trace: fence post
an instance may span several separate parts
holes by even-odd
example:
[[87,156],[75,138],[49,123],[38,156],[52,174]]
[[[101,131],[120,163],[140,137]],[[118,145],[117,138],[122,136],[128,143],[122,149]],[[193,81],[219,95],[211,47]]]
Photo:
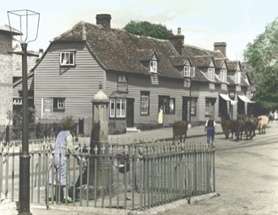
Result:
[[2,192],[3,178],[3,145],[1,141],[0,144],[0,196]]
[[9,125],[7,125],[6,128],[6,146],[8,144],[10,140],[9,139]]

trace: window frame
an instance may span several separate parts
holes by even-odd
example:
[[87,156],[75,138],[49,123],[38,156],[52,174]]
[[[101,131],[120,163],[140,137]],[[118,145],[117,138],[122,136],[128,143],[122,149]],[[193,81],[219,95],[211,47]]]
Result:
[[[112,118],[118,118],[122,119],[126,118],[127,104],[127,103],[126,99],[122,98],[111,98],[109,101],[110,105],[109,106],[109,117]],[[117,108],[118,110],[118,105],[119,104],[120,113],[118,116]],[[112,112],[111,109],[112,104],[114,106],[114,110]],[[123,107],[124,104],[124,109]]]
[[190,75],[191,77],[195,77],[195,67],[190,67]]
[[[158,101],[159,99],[158,106],[158,111],[161,106],[163,107],[162,110],[163,108],[163,113],[167,115],[175,115],[175,106],[176,108],[175,98],[170,98],[172,97],[168,96],[159,95]],[[173,107],[172,109],[170,105],[171,102],[169,101],[172,101]]]
[[186,64],[183,68],[183,73],[184,77],[190,77],[191,76],[190,71],[190,67],[187,65]]
[[[117,78],[117,91],[120,92],[127,92],[128,90],[128,77],[125,75],[118,75]],[[118,87],[122,84],[126,83],[124,84],[126,84],[126,89],[123,88],[125,87],[120,88],[122,87]],[[121,79],[123,80],[120,80]]]
[[150,60],[150,73],[157,73],[157,61],[152,60],[151,62]]
[[[75,60],[76,56],[76,52],[74,51],[61,51],[60,54],[59,60],[60,66],[64,67],[71,66],[69,67],[74,66],[76,65],[76,58]],[[71,59],[70,55],[71,56],[72,54],[72,63],[62,63],[63,58],[62,60],[64,54],[69,54],[69,62]]]
[[[141,91],[140,96],[140,115],[150,115],[150,92],[148,91]],[[142,104],[143,106],[143,100],[141,99],[146,98],[147,98],[147,107],[143,107]],[[148,109],[144,112],[143,113],[142,109],[146,109],[144,108]],[[144,104],[146,104],[145,102]]]
[[215,79],[215,69],[213,68],[208,68],[208,78],[209,80],[214,81]]
[[[116,114],[115,113],[115,98],[111,98],[109,101],[109,117],[111,118],[115,118]],[[111,107],[113,104],[113,110]]]
[[65,97],[53,97],[53,111],[65,111]]
[[[205,98],[205,114],[204,112],[205,117],[207,117],[211,115],[215,115],[215,105],[216,99],[214,98]],[[208,103],[209,112],[208,113],[206,112],[207,106]],[[210,113],[211,112],[213,113]]]

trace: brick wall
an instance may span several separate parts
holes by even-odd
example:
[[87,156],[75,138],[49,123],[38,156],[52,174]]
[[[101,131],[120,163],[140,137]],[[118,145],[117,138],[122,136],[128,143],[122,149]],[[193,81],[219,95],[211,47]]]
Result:
[[13,50],[12,49],[12,39],[10,33],[6,32],[0,31],[0,125],[7,125],[8,123],[7,115],[7,111],[12,111],[13,106],[12,91],[13,87],[12,86],[12,82],[13,78],[12,73],[12,58],[11,54],[6,53]]

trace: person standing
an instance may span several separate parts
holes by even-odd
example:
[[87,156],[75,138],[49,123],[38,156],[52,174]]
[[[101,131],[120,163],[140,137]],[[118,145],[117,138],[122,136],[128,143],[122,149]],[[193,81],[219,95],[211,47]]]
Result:
[[207,133],[207,144],[209,144],[213,142],[214,142],[215,126],[216,125],[215,121],[212,116],[213,115],[210,115],[208,120],[206,122],[205,126],[205,130]]
[[158,117],[158,122],[159,128],[162,128],[163,124],[163,110],[162,105],[159,110]]
[[277,110],[275,110],[274,115],[274,123],[277,123],[278,115]]
[[[55,186],[55,196],[53,197],[57,202],[58,200],[70,203],[72,202],[72,200],[69,196],[65,197],[63,196],[66,192],[66,188],[70,183],[69,177],[67,181],[68,174],[67,171],[67,160],[66,155],[68,150],[69,153],[73,153],[74,149],[71,132],[73,132],[74,126],[74,122],[73,124],[72,120],[66,119],[62,124],[62,129],[57,136],[54,146],[53,152],[54,152],[53,160],[50,160],[49,167],[49,184],[54,184]],[[59,188],[61,188],[60,193],[60,199],[57,199],[58,195]],[[52,174],[54,174],[55,175],[54,180],[52,183],[52,178],[53,178]],[[52,171],[52,165],[54,165],[54,171]],[[77,154],[72,156],[78,158]]]

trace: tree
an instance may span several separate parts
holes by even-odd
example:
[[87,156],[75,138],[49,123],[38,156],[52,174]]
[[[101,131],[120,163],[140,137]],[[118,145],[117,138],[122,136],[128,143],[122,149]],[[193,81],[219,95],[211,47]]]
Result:
[[251,65],[254,70],[254,82],[256,87],[258,103],[265,109],[270,110],[278,109],[278,61],[277,63],[278,55],[278,16],[274,21],[266,26],[265,30],[262,34],[258,35],[252,44],[250,43],[248,44],[244,54],[245,60]]
[[168,39],[169,37],[169,36],[173,35],[172,31],[167,29],[166,26],[165,26],[161,24],[153,24],[149,22],[145,21],[136,22],[131,20],[128,24],[127,23],[123,29],[129,33],[142,36],[148,36],[160,39]]

